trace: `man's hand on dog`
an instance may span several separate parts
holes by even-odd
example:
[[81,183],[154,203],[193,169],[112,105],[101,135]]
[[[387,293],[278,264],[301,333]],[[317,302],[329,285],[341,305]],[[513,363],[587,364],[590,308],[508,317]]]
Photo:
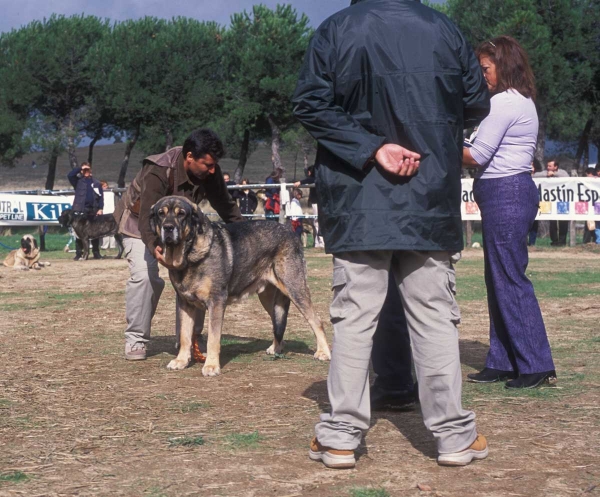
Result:
[[167,263],[163,255],[163,248],[159,246],[155,247],[154,256],[156,258],[158,262],[164,266],[169,269],[174,269],[173,265]]
[[411,176],[417,173],[420,165],[420,154],[411,151],[405,148],[395,144],[385,144],[376,152],[375,159],[381,168],[392,174],[399,176]]

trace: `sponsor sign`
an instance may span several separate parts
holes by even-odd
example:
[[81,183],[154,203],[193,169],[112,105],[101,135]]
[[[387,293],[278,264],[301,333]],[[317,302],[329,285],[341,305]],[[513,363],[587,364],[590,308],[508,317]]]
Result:
[[[63,210],[71,208],[74,195],[28,195],[0,194],[0,226],[52,225],[58,223],[58,218]],[[111,192],[104,192],[104,199],[105,204],[104,213],[112,213],[114,209],[114,194]]]
[[[533,178],[538,190],[540,202],[537,220],[577,220],[581,221],[594,220],[600,221],[600,178],[572,177],[570,178]],[[480,212],[473,195],[473,179],[462,179],[461,212],[463,220],[481,220]]]

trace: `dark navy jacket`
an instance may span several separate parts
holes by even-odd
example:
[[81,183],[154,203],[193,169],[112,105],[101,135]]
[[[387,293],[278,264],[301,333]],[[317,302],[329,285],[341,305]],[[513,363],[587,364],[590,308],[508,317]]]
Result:
[[81,168],[74,168],[69,172],[67,176],[75,191],[75,195],[72,207],[74,211],[96,214],[97,210],[103,210],[104,206],[103,190],[100,182],[91,176],[86,178],[81,175]]
[[[327,251],[331,253],[361,250],[461,250],[463,246],[460,207],[463,128],[478,124],[490,111],[489,94],[477,59],[461,33],[443,14],[412,0],[360,0],[356,4],[330,16],[316,31],[311,40],[293,99],[295,116],[318,142],[315,180],[319,202],[319,219]],[[389,176],[369,163],[380,146],[386,142],[398,144],[421,154],[421,164],[417,175],[407,179]]]

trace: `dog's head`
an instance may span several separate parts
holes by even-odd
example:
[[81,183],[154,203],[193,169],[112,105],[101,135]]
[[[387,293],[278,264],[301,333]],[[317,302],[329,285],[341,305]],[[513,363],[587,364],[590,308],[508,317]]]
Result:
[[61,212],[61,213],[58,219],[59,224],[64,228],[68,228],[72,223],[73,217],[73,211],[70,209],[66,209]]
[[20,242],[21,248],[24,254],[28,256],[38,249],[37,241],[32,235],[28,234],[22,237]]
[[150,223],[153,230],[161,240],[161,244],[165,247],[173,247],[178,246],[194,238],[197,234],[201,234],[203,229],[204,216],[197,205],[183,197],[177,196],[168,196],[160,200],[151,207]]

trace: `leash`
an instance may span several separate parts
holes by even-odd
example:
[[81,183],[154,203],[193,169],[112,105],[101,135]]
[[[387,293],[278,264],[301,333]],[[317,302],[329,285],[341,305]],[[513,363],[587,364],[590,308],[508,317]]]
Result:
[[0,241],[0,246],[6,249],[11,250],[17,250],[14,248],[10,247],[6,245],[1,242]]

